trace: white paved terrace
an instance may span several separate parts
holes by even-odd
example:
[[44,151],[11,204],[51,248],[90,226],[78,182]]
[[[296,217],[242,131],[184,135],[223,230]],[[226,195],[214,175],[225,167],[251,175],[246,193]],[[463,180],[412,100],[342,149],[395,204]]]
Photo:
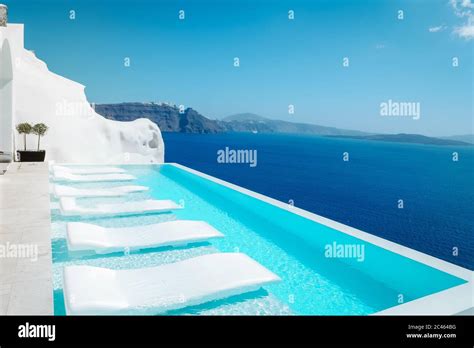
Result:
[[[3,257],[0,252],[0,315],[53,315],[52,262],[50,228],[50,217],[48,167],[47,163],[12,163],[5,174],[0,176],[0,247],[3,247]],[[19,247],[28,248],[29,252],[24,254],[20,257],[14,257],[12,253],[5,254],[7,246],[11,252],[12,245],[17,251]]]

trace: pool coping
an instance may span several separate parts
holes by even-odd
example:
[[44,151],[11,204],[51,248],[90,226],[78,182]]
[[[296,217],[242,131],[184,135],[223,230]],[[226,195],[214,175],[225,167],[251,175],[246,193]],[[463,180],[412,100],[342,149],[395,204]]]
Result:
[[239,186],[225,181],[177,163],[164,163],[164,165],[171,165],[247,195],[301,216],[377,246],[434,268],[467,281],[466,283],[405,303],[371,314],[374,315],[453,315],[473,307],[474,299],[473,288],[474,278],[474,272],[470,270],[388,240],[349,226],[321,216]]
[[[466,283],[407,302],[372,314],[373,315],[454,315],[470,309],[474,306],[474,271],[465,268],[413,249],[327,218],[258,193],[177,163],[166,162],[145,164],[141,163],[107,163],[107,165],[127,166],[132,165],[170,165],[206,179],[239,192],[321,224],[405,257],[421,263],[467,281]],[[55,165],[100,165],[96,163],[54,163]]]

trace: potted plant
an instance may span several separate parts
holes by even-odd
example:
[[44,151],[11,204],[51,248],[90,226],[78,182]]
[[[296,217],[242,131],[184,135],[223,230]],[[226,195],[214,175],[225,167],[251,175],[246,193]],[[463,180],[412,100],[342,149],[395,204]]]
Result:
[[[19,133],[24,135],[24,150],[18,150],[17,152],[19,156],[19,161],[24,162],[43,162],[45,158],[45,150],[40,150],[40,141],[42,136],[47,132],[48,128],[45,124],[41,123],[32,126],[28,123],[21,123],[16,126],[16,128]],[[31,150],[27,150],[26,145],[26,135],[32,133],[38,135],[38,147],[36,151]]]

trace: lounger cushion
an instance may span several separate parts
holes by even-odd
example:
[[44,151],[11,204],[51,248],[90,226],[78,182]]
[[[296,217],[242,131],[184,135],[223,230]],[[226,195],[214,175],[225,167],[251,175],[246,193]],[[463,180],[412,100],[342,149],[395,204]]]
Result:
[[53,171],[54,173],[58,172],[59,173],[64,172],[72,174],[113,174],[126,173],[126,170],[116,167],[101,167],[91,166],[88,168],[64,167],[66,166],[53,165]]
[[60,210],[62,215],[69,216],[80,216],[84,217],[89,216],[117,216],[130,215],[145,214],[165,212],[177,209],[181,209],[182,207],[176,203],[170,200],[150,200],[132,201],[121,203],[99,204],[93,208],[83,207],[78,205],[75,198],[71,197],[62,197],[59,201]]
[[79,222],[72,222],[67,224],[67,237],[68,247],[70,251],[93,251],[100,254],[126,250],[134,250],[166,246],[176,246],[203,241],[213,238],[224,237],[221,233],[204,221],[180,220],[171,221],[148,225],[122,228],[106,228],[92,224]]
[[114,197],[123,196],[130,193],[138,192],[142,192],[148,190],[149,188],[145,186],[139,186],[135,185],[114,187],[99,189],[83,189],[67,186],[59,185],[57,183],[54,187],[53,192],[56,197]]
[[126,174],[108,174],[86,175],[79,175],[73,174],[66,172],[55,172],[54,177],[53,175],[54,180],[59,181],[83,182],[96,182],[119,181],[128,181],[135,180],[136,177]]
[[78,315],[117,314],[157,314],[172,310],[200,304],[256,290],[266,285],[280,281],[279,277],[245,254],[239,253],[217,253],[197,257],[178,262],[150,268],[123,270],[115,270],[86,266],[65,266],[63,277],[65,305],[67,314]]

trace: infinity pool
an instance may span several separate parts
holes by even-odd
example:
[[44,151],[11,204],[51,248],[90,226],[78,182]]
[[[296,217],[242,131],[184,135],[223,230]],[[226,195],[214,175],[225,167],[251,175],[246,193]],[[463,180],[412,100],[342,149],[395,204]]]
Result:
[[[248,255],[279,276],[283,281],[254,292],[175,311],[165,314],[241,315],[367,315],[462,284],[466,281],[449,274],[304,217],[292,211],[292,207],[282,208],[171,164],[158,165],[127,165],[122,167],[138,179],[126,184],[149,186],[150,190],[143,193],[134,193],[122,198],[88,198],[78,199],[78,203],[85,206],[93,206],[98,203],[151,199],[171,199],[184,205],[184,209],[171,213],[101,218],[62,217],[59,211],[57,200],[51,195],[54,304],[56,315],[65,315],[62,287],[62,268],[68,265],[86,265],[116,269],[130,269],[156,266],[210,253],[239,251]],[[106,227],[120,227],[151,224],[176,219],[205,220],[224,234],[224,238],[177,248],[158,248],[128,253],[116,253],[107,255],[81,256],[68,252],[65,236],[65,224],[70,221],[86,221]],[[66,185],[81,188],[99,188],[123,185],[123,183],[82,183]],[[358,255],[335,252],[340,247],[348,250],[359,251]]]

